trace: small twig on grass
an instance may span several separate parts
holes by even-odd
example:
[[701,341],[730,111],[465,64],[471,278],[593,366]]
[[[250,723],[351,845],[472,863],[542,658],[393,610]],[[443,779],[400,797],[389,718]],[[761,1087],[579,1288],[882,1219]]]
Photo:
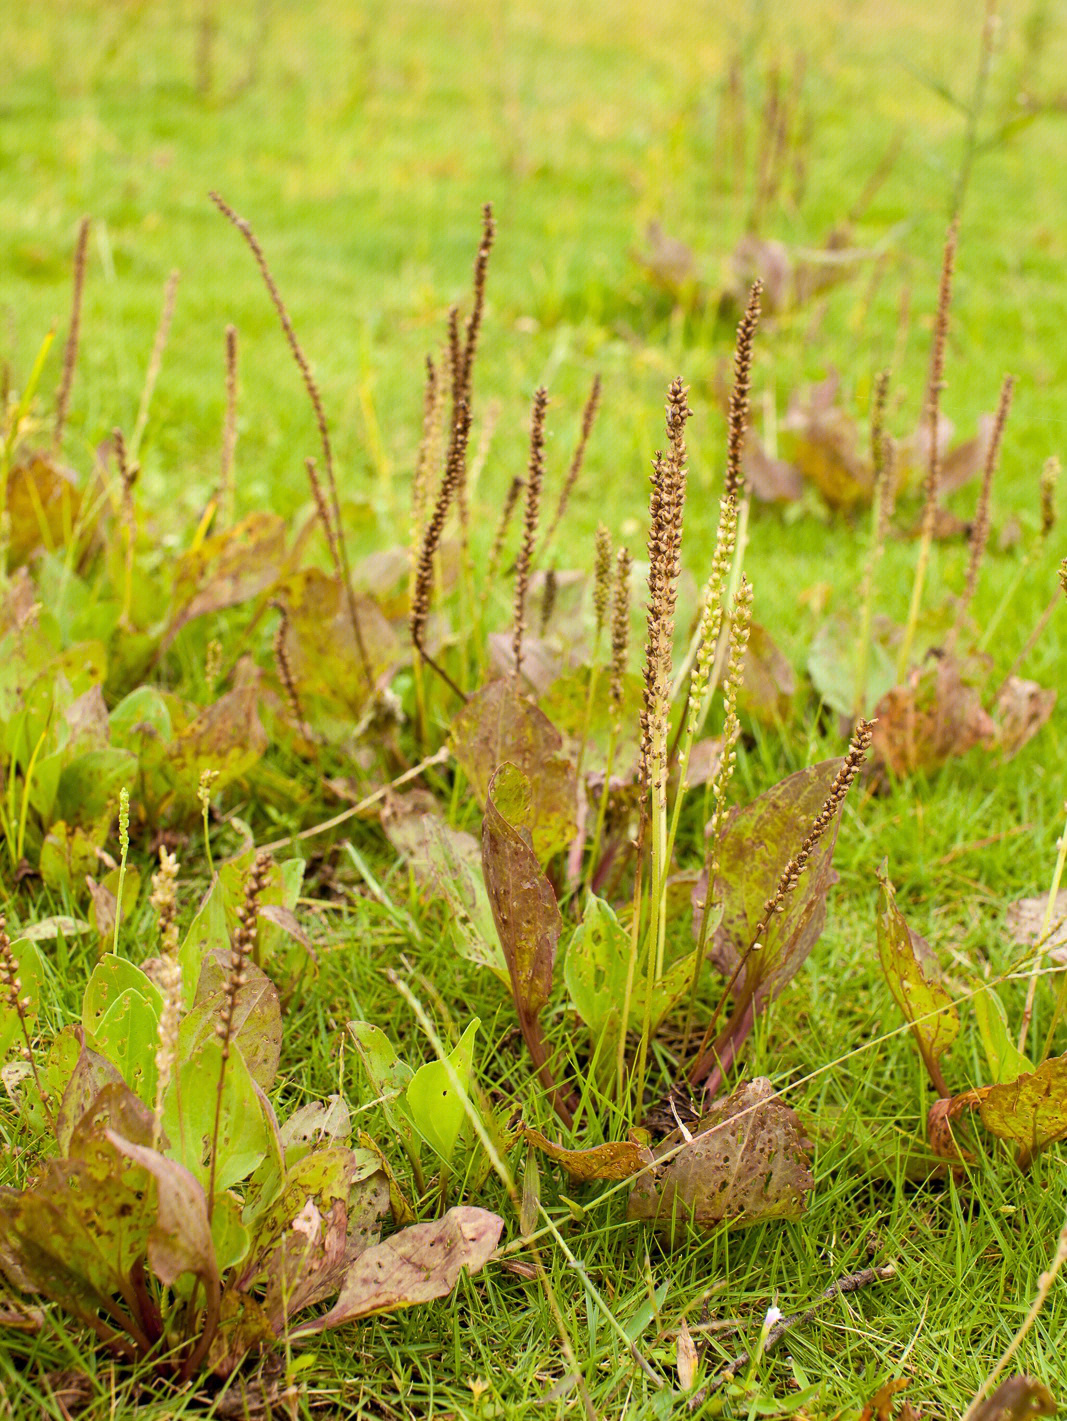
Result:
[[[814,1304],[808,1308],[782,1318],[770,1328],[763,1340],[761,1351],[764,1355],[774,1349],[786,1334],[794,1328],[806,1324],[814,1318],[822,1304],[841,1294],[853,1293],[876,1282],[889,1280],[897,1274],[893,1263],[877,1267],[868,1267],[843,1276],[827,1287]],[[743,1351],[708,1383],[689,1403],[691,1409],[703,1403],[705,1399],[735,1377],[751,1363],[752,1357],[748,1351]]]

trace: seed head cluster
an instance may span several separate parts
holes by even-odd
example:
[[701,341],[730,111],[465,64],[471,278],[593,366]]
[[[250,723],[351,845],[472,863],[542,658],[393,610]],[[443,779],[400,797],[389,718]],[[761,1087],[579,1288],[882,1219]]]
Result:
[[685,384],[678,377],[670,386],[666,408],[667,454],[658,453],[653,466],[650,506],[648,605],[644,700],[641,716],[641,773],[644,786],[660,788],[666,776],[666,747],[670,697],[673,640],[687,476],[685,425],[690,415]]

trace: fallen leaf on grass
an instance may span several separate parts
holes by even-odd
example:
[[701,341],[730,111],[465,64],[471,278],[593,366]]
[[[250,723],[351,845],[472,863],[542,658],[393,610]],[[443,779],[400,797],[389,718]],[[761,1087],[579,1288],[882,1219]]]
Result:
[[991,1397],[979,1405],[973,1412],[972,1421],[1025,1421],[1032,1416],[1055,1416],[1059,1409],[1050,1391],[1041,1383],[1024,1375],[1016,1375],[1001,1383]]
[[1038,683],[1011,675],[999,690],[993,708],[993,717],[997,727],[1000,747],[1006,759],[1010,759],[1041,730],[1052,714],[1057,698],[1056,689],[1042,688]]
[[[778,1100],[767,1077],[745,1082],[704,1116],[692,1135],[663,1167],[639,1176],[630,1195],[628,1218],[649,1222],[674,1245],[684,1241],[691,1226],[706,1232],[723,1223],[736,1228],[777,1218],[793,1218],[802,1214],[814,1183],[795,1112]],[[675,1149],[682,1137],[669,1135],[655,1151],[658,1159]]]
[[946,987],[931,974],[929,950],[918,936],[912,933],[903,915],[896,906],[894,889],[887,876],[887,866],[884,860],[877,871],[880,893],[877,915],[877,948],[883,973],[890,991],[911,1029],[928,1072],[936,1088],[944,1095],[949,1094],[940,1066],[940,1058],[958,1035],[960,1024],[958,1012]]
[[885,768],[900,778],[918,771],[932,772],[952,758],[963,755],[976,746],[993,746],[997,739],[997,726],[983,708],[979,688],[964,677],[960,664],[949,655],[932,656],[911,673],[906,683],[892,688],[876,705],[871,764]]
[[499,767],[508,761],[529,779],[531,799],[530,826],[533,848],[542,863],[573,840],[576,829],[577,789],[575,767],[562,753],[562,736],[536,705],[518,692],[510,678],[491,681],[469,699],[454,720],[450,731],[454,752],[483,807],[487,806],[492,778]]
[[366,1250],[350,1268],[334,1307],[322,1317],[297,1328],[293,1336],[307,1336],[376,1313],[391,1311],[444,1297],[452,1291],[464,1266],[471,1274],[479,1271],[495,1251],[504,1221],[497,1215],[476,1207],[462,1206],[450,1209],[440,1221],[413,1226]]
[[[1044,937],[1045,931],[1044,927],[1048,898],[1047,894],[1019,900],[1007,909],[1005,921],[1013,942],[1020,944],[1036,944]],[[1067,889],[1059,889],[1049,921],[1049,936],[1044,945],[1044,954],[1054,961],[1061,963],[1067,962]]]
[[523,1131],[525,1138],[550,1157],[560,1163],[572,1180],[584,1183],[594,1180],[608,1180],[617,1181],[630,1178],[653,1163],[653,1156],[648,1147],[632,1131],[628,1141],[608,1142],[582,1150],[570,1150],[549,1140],[537,1130],[527,1127]]
[[860,1417],[860,1421],[891,1421],[893,1410],[893,1398],[908,1387],[908,1380],[904,1378],[889,1379],[879,1388],[865,1405]]

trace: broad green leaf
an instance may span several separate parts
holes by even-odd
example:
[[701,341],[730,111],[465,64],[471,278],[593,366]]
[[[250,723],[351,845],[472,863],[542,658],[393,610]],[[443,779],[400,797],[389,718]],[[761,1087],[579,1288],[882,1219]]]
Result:
[[194,1002],[204,962],[211,953],[229,951],[230,936],[227,924],[224,887],[216,876],[179,949],[179,960],[182,971],[182,990],[186,1009],[190,1008]]
[[882,969],[891,993],[910,1027],[933,1083],[942,1094],[948,1094],[939,1062],[941,1057],[955,1039],[959,1030],[959,1016],[950,994],[941,982],[928,975],[920,960],[916,940],[896,904],[894,891],[884,861],[877,871],[880,893],[877,915],[877,947]]
[[450,727],[454,752],[487,814],[493,776],[507,762],[527,777],[531,807],[527,826],[531,834],[533,850],[541,864],[572,842],[576,834],[577,786],[575,765],[563,755],[561,735],[537,706],[517,691],[511,677],[490,682],[467,701]]
[[442,898],[447,908],[446,927],[459,954],[467,960],[492,971],[506,986],[509,982],[508,970],[498,939],[483,876],[480,845],[473,835],[453,828],[413,796],[406,799],[396,795],[383,809],[382,825],[391,843],[409,865],[416,881],[427,895]]
[[684,1242],[691,1227],[704,1232],[725,1223],[730,1227],[740,1227],[779,1218],[795,1218],[804,1211],[813,1182],[795,1112],[774,1097],[773,1085],[764,1077],[742,1083],[726,1100],[712,1107],[693,1130],[690,1141],[669,1135],[656,1151],[657,1157],[676,1151],[660,1171],[641,1174],[631,1191],[627,1217],[649,1222],[673,1244]]
[[138,967],[119,955],[107,953],[97,962],[83,995],[82,1012],[82,1024],[90,1044],[94,1043],[101,1019],[124,992],[132,990],[146,999],[151,1004],[158,1020],[163,1008],[162,993],[152,980]]
[[363,1096],[362,1104],[380,1103],[391,1128],[409,1154],[417,1154],[419,1139],[398,1101],[413,1077],[413,1071],[407,1064],[399,1060],[391,1043],[379,1028],[368,1022],[350,1020],[348,1028],[367,1078],[369,1089]]
[[483,869],[495,923],[509,971],[515,1003],[521,1019],[535,1020],[549,999],[552,987],[554,958],[562,923],[555,895],[539,864],[530,842],[533,805],[531,782],[524,772],[509,762],[498,768],[489,785],[483,829]]
[[832,783],[844,760],[834,759],[795,773],[770,788],[729,820],[719,843],[719,870],[713,901],[722,903],[722,920],[713,938],[715,964],[729,978],[744,958],[737,980],[735,998],[752,1001],[757,1011],[766,1000],[775,998],[801,967],[821,933],[825,919],[827,891],[837,879],[831,864],[840,816],[840,807],[813,851],[796,888],[784,899],[783,911],[772,913],[763,931],[761,949],[751,952],[757,930],[787,865],[797,853],[826,802]]
[[[425,1064],[418,1069],[408,1084],[402,1099],[417,1130],[439,1157],[447,1163],[451,1160],[466,1114],[463,1097],[454,1086],[444,1061],[437,1060]],[[468,1088],[472,1069],[474,1040],[480,1020],[475,1017],[447,1058],[464,1094]]]
[[379,1222],[389,1208],[389,1185],[371,1152],[329,1147],[305,1156],[288,1170],[283,1191],[257,1222],[250,1252],[237,1284],[243,1291],[266,1283],[265,1309],[279,1332],[287,1317],[336,1291],[347,1267],[358,1253],[378,1240]]
[[[19,986],[18,997],[23,1003],[23,1017],[32,1041],[34,1027],[39,1009],[43,976],[43,965],[39,951],[34,943],[23,937],[11,943],[10,950],[16,965]],[[25,1041],[18,1013],[9,1003],[9,994],[5,992],[0,997],[0,1064],[7,1060],[11,1053],[25,1047]]]
[[1008,1029],[1005,1008],[998,995],[989,987],[983,986],[974,994],[973,1003],[980,1033],[993,1084],[1008,1083],[1033,1070],[1033,1065],[1018,1049]]
[[[194,1055],[180,1064],[164,1097],[163,1126],[170,1143],[170,1152],[207,1189],[210,1176],[210,1162],[217,1114],[218,1124],[214,1189],[222,1191],[250,1175],[267,1153],[269,1141],[254,1081],[238,1049],[232,1045],[223,1076],[221,1043],[215,1037],[203,1042]],[[224,1082],[220,1095],[219,1078]]]
[[120,993],[96,1024],[91,1043],[103,1056],[117,1067],[127,1085],[147,1106],[154,1103],[157,1079],[156,1055],[158,1043],[159,1014],[153,1002],[135,990],[127,989]]
[[406,1227],[384,1242],[364,1251],[348,1271],[336,1303],[326,1315],[295,1329],[298,1336],[310,1335],[376,1313],[382,1313],[447,1296],[455,1286],[463,1267],[473,1274],[481,1269],[495,1251],[503,1226],[503,1219],[482,1209],[466,1206],[450,1209],[440,1221]]
[[[52,1106],[56,1138],[61,1156],[67,1155],[74,1132],[105,1086],[123,1084],[121,1073],[116,1065],[84,1044],[84,1039],[77,1041],[78,1052],[77,1058],[62,1087],[62,1093],[57,1105]],[[67,1037],[60,1067],[61,1072],[69,1059],[72,1037]]]
[[222,1191],[215,1194],[211,1223],[211,1235],[216,1266],[220,1276],[224,1276],[227,1270],[241,1263],[247,1256],[251,1240],[250,1229],[243,1223],[243,1201],[234,1191]]
[[101,748],[88,751],[66,761],[59,776],[54,811],[69,822],[85,825],[92,824],[113,806],[118,789],[136,784],[138,772],[137,758],[126,749]]
[[175,800],[184,808],[194,807],[202,770],[212,769],[218,777],[213,783],[212,792],[217,793],[249,771],[261,758],[267,748],[267,737],[257,713],[257,691],[253,685],[236,688],[202,711],[175,736],[169,749],[167,766],[174,788]]
[[103,825],[99,826],[95,832],[76,825],[69,825],[62,820],[56,820],[51,825],[41,847],[39,858],[39,870],[43,881],[49,888],[77,897],[83,894],[85,876],[96,868],[98,863],[98,849],[104,838]]

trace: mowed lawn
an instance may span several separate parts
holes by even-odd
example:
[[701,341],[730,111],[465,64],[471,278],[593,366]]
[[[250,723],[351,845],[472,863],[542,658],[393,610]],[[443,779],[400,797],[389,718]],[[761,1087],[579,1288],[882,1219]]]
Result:
[[[889,426],[903,436],[919,421],[944,236],[962,165],[968,160],[943,404],[960,438],[970,437],[1010,371],[1017,386],[993,497],[993,540],[973,610],[981,627],[1019,579],[991,652],[993,685],[1006,672],[1053,592],[1062,539],[1057,526],[1043,560],[1025,563],[1038,523],[1038,474],[1048,455],[1067,455],[1067,183],[1067,15],[1054,3],[1005,4],[975,133],[968,135],[985,7],[977,0],[765,4],[492,2],[171,4],[7,1],[0,11],[0,355],[18,392],[49,328],[58,332],[42,383],[45,410],[59,375],[77,222],[93,219],[67,459],[82,474],[112,427],[133,428],[168,273],[181,270],[174,321],[142,446],[140,490],[175,550],[187,546],[218,476],[224,405],[224,330],[240,333],[237,511],[308,512],[303,460],[318,449],[313,417],[249,251],[207,198],[212,188],[255,226],[322,388],[356,554],[406,541],[426,353],[439,350],[449,305],[465,299],[485,201],[498,221],[475,389],[476,429],[498,408],[474,526],[475,555],[484,557],[506,488],[526,464],[529,399],[539,383],[549,387],[549,480],[560,485],[593,374],[603,375],[602,410],[558,545],[558,566],[589,569],[598,521],[643,557],[650,459],[662,442],[664,390],[679,373],[691,385],[691,472],[680,626],[708,572],[726,444],[719,388],[738,312],[720,293],[765,177],[761,135],[772,92],[793,108],[779,189],[759,213],[759,235],[808,253],[846,223],[856,274],[823,294],[764,320],[755,343],[754,428],[772,445],[794,393],[838,371],[844,407],[865,427],[874,373],[892,366]],[[812,1141],[816,1189],[804,1219],[724,1233],[672,1254],[625,1219],[624,1192],[574,1187],[543,1161],[541,1194],[560,1234],[540,1238],[562,1320],[598,1416],[854,1416],[887,1378],[908,1378],[907,1397],[924,1417],[958,1416],[1019,1325],[1055,1245],[1067,1202],[1062,1146],[1049,1149],[1024,1176],[992,1147],[959,1181],[912,1182],[906,1164],[933,1098],[880,975],[874,949],[875,867],[887,857],[900,902],[963,994],[986,975],[1017,1013],[1027,989],[1003,907],[1047,888],[1062,826],[1067,716],[1063,708],[1010,764],[980,750],[877,796],[862,786],[844,812],[828,926],[805,969],[756,1030],[745,1065],[789,1090]],[[494,1264],[447,1301],[343,1330],[286,1359],[296,1415],[513,1417],[580,1414],[553,1315],[537,1282]],[[526,1064],[512,1041],[513,1007],[496,982],[455,957],[372,826],[358,826],[359,850],[422,931],[419,947],[366,897],[332,916],[320,973],[289,1011],[282,1066],[291,1103],[358,1085],[337,1044],[350,1017],[377,1021],[412,1060],[430,1049],[382,970],[406,953],[458,1026],[480,1015],[482,1083],[514,1090]],[[867,515],[832,514],[813,492],[786,508],[753,507],[746,563],[756,610],[801,677],[820,620],[854,607],[868,547]],[[145,1396],[57,1321],[32,1340],[0,1333],[1,1417],[61,1416],[39,1373],[81,1367],[93,1377],[92,1416],[194,1414],[196,1399]],[[895,1277],[833,1301],[695,1413],[679,1390],[674,1347],[682,1317],[707,1348],[703,1376],[757,1343],[767,1308],[802,1311],[842,1274],[892,1262]],[[788,771],[843,751],[837,719],[810,700],[790,726],[750,727],[734,787],[742,803]],[[1067,1308],[1060,1285],[1017,1359],[1067,1402]],[[666,291],[642,261],[653,223],[692,252],[698,293]],[[877,610],[904,619],[916,544],[899,537],[882,561]],[[1065,607],[1029,655],[1022,674],[1063,687]],[[968,551],[961,538],[935,547],[927,600],[961,590]],[[972,1020],[952,1056],[958,1089],[983,1080],[984,1060]],[[477,1200],[508,1214],[505,1194],[491,1179]],[[948,501],[960,518],[973,511],[973,483]],[[701,826],[693,814],[683,856],[700,857]],[[548,1107],[531,1092],[529,1119],[550,1127]],[[184,871],[205,883],[194,842]],[[81,976],[64,1009],[77,1015]]]

